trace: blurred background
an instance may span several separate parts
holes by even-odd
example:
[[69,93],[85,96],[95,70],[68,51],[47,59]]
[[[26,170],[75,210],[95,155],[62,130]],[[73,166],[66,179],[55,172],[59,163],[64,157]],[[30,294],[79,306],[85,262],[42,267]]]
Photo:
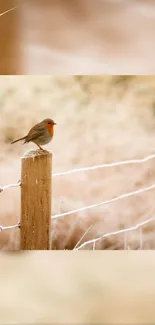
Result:
[[[0,63],[0,74],[61,74],[65,73],[84,74],[104,73],[111,74],[146,74],[151,74],[155,72],[155,65],[154,61],[155,51],[154,39],[155,17],[155,2],[147,0],[121,0],[117,1],[111,0],[36,0],[0,0],[0,36],[1,40]],[[14,9],[2,15],[2,13],[14,7]]]
[[[22,145],[22,141],[11,146],[12,141],[27,134],[30,128],[36,123],[47,117],[53,118],[57,124],[53,141],[45,147],[53,152],[53,173],[63,172],[75,168],[91,166],[118,161],[143,158],[155,152],[155,76],[86,76],[73,75],[75,76],[0,76],[0,83],[1,130],[0,145],[1,149],[0,156],[0,184],[4,185],[16,182],[20,179],[21,165],[20,159],[24,152],[38,147],[31,143]],[[154,159],[142,163],[118,166],[53,177],[53,215],[69,211],[114,198],[114,197],[152,185],[154,181],[155,166]],[[127,228],[154,217],[154,200],[155,190],[152,190],[92,209],[53,220],[52,249],[73,249],[88,228],[92,227],[81,242],[92,239],[106,233]],[[96,243],[95,249],[155,249],[155,243],[154,233],[155,227],[155,221],[154,221],[132,232],[109,237]],[[20,188],[13,188],[0,193],[0,225],[10,225],[18,223],[20,216]],[[1,249],[19,249],[19,229],[1,232],[0,243]],[[92,250],[92,244],[84,248]]]

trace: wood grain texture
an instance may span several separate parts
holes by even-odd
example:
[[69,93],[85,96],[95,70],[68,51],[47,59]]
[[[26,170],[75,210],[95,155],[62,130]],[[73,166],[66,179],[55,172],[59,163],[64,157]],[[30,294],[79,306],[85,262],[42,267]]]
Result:
[[51,245],[50,241],[51,233],[51,199],[52,195],[51,190],[51,186],[52,178],[51,180],[52,170],[52,153],[46,153],[40,151],[40,150],[32,151],[32,154],[25,155],[22,159],[21,192],[21,250],[49,250]]

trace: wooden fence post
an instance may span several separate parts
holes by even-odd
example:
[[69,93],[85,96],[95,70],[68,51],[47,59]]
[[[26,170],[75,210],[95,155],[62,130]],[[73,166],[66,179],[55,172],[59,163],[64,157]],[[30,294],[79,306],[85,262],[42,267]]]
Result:
[[46,152],[40,150],[36,150],[27,153],[22,157],[21,180],[21,245],[21,250],[48,250],[51,248],[51,244],[50,240],[51,236],[51,205],[52,195],[51,191],[52,175],[52,153]]

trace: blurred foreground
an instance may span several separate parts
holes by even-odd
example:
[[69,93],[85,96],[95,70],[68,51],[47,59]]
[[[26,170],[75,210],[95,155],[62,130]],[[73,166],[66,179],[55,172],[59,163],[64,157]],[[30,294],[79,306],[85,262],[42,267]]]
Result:
[[[53,174],[79,167],[84,167],[124,160],[143,158],[155,152],[155,76],[76,76],[54,77],[38,77],[32,76],[14,77],[0,77],[1,134],[0,141],[1,150],[0,157],[0,184],[4,185],[17,182],[20,178],[20,156],[29,149],[37,147],[33,144],[26,144],[18,143],[10,146],[11,141],[26,134],[30,127],[44,118],[52,117],[56,122],[54,141],[45,147],[53,150]],[[53,215],[105,201],[126,193],[141,189],[154,184],[155,165],[153,159],[143,163],[105,168],[59,176],[53,178]],[[139,223],[155,216],[155,207],[154,202],[155,190],[152,190],[119,200],[116,202],[53,220],[52,249],[73,249],[88,228],[92,227],[81,242],[93,239],[109,232],[115,231],[134,226]],[[116,235],[100,241],[96,244],[95,249],[155,249],[155,220],[143,227],[127,234]],[[0,193],[0,225],[10,225],[18,223],[20,216],[20,188],[13,188]],[[0,233],[0,243],[1,249],[19,249],[19,230],[10,230]],[[85,248],[92,249],[92,244]]]
[[155,265],[154,252],[118,252],[117,254],[114,252],[89,254],[88,252],[75,253],[71,252],[60,253],[48,252],[38,252],[0,255],[1,272],[0,283],[1,290],[0,301],[0,324],[7,324],[80,324],[105,324],[109,325],[114,324],[146,325],[155,323],[155,315],[154,311],[155,299],[155,283],[154,279],[155,269]]

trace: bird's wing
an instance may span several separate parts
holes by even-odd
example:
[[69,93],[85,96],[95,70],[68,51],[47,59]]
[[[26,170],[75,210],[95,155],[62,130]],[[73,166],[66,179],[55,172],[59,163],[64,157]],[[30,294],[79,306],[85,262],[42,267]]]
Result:
[[32,141],[39,137],[43,135],[45,131],[45,129],[44,125],[42,125],[39,123],[37,124],[33,127],[32,128],[29,132],[27,136],[27,142]]

